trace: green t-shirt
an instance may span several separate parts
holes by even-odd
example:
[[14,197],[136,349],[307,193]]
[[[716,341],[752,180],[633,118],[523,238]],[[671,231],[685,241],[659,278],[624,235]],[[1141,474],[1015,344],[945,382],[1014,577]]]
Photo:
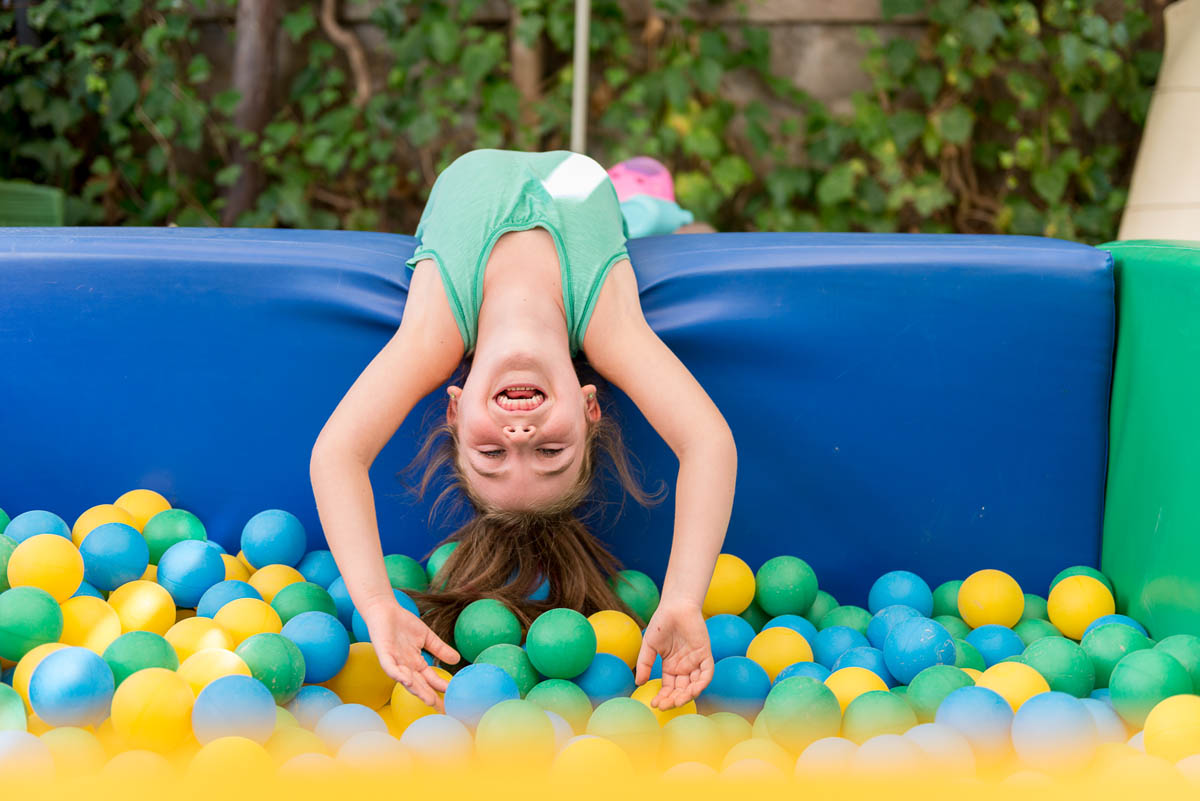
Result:
[[481,148],[460,156],[438,176],[417,228],[418,248],[406,263],[410,268],[426,257],[435,260],[467,352],[475,350],[484,271],[492,248],[502,233],[544,227],[554,238],[561,270],[564,307],[572,356],[579,350],[599,292],[613,264],[628,256],[625,245],[628,233],[614,187],[604,168],[590,157],[568,151],[533,153]]

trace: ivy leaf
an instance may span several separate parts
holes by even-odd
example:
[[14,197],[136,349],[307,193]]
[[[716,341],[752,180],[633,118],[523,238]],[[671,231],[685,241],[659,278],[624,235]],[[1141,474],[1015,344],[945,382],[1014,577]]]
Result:
[[889,41],[885,47],[885,54],[887,65],[892,77],[896,79],[901,79],[908,75],[917,59],[917,51],[916,46],[910,39],[898,38]]
[[108,110],[110,119],[120,119],[127,113],[137,99],[139,94],[138,85],[133,75],[128,70],[121,70],[113,73],[109,80],[109,89]]
[[913,84],[922,96],[926,104],[932,104],[941,88],[942,82],[942,71],[931,65],[922,65],[915,70],[913,77]]
[[214,107],[222,114],[226,116],[232,116],[241,98],[240,90],[230,89],[221,92],[214,96],[213,101]]
[[223,168],[216,173],[214,180],[217,185],[222,186],[232,186],[237,180],[242,170],[241,164],[232,164]]
[[1080,115],[1086,127],[1092,129],[1109,104],[1109,94],[1098,91],[1092,91],[1084,94],[1079,103]]
[[208,81],[211,76],[211,65],[207,58],[202,53],[194,55],[188,65],[187,70],[188,81],[193,84],[202,84]]
[[1073,77],[1079,74],[1086,63],[1088,55],[1088,49],[1082,38],[1074,33],[1068,32],[1059,36],[1059,50],[1061,62],[1068,75]]
[[906,109],[897,112],[888,118],[888,126],[898,154],[903,154],[924,130],[926,125],[926,119],[924,115],[912,110]]
[[962,104],[957,104],[935,118],[935,123],[942,137],[947,141],[953,144],[962,145],[969,139],[972,131],[974,118],[970,110]]
[[714,165],[712,171],[712,178],[723,195],[729,196],[754,179],[754,173],[747,161],[743,158],[735,154],[729,154],[718,160]]
[[305,6],[295,11],[287,14],[283,17],[281,25],[293,43],[299,43],[307,33],[315,28],[316,22],[311,6]]
[[786,206],[794,196],[805,195],[811,190],[812,182],[812,177],[810,172],[802,168],[790,166],[772,170],[766,174],[764,181],[772,202],[776,206]]
[[1002,37],[1005,31],[1004,25],[998,13],[989,6],[977,5],[963,18],[960,24],[965,38],[968,44],[978,51],[985,51],[989,49],[995,39]]
[[1056,204],[1061,198],[1066,188],[1069,176],[1061,164],[1056,164],[1048,168],[1033,174],[1031,182],[1036,192],[1049,204]]
[[843,202],[853,197],[856,177],[856,173],[851,163],[847,162],[836,166],[824,175],[818,183],[816,192],[817,198],[821,205],[832,206]]
[[882,14],[885,19],[889,19],[895,16],[904,15],[920,14],[924,11],[927,5],[927,0],[882,0],[881,5]]
[[458,46],[458,29],[450,20],[442,18],[435,18],[429,22],[428,41],[431,55],[438,62],[442,64],[449,63],[455,54]]

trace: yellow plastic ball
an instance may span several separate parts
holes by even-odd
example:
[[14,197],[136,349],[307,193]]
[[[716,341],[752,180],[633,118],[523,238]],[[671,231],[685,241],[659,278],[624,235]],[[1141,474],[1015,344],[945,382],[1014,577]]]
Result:
[[103,745],[95,733],[82,728],[65,726],[52,729],[41,735],[40,739],[48,748],[54,761],[57,774],[61,777],[72,776],[91,776],[99,772],[105,765],[108,757]]
[[12,686],[25,702],[26,715],[32,714],[32,709],[29,698],[29,687],[33,672],[44,658],[55,651],[67,647],[64,643],[44,643],[32,649],[21,658],[15,667],[12,677]]
[[166,589],[154,582],[145,580],[138,580],[121,585],[109,595],[108,603],[117,613],[120,619],[123,632],[142,630],[164,635],[176,623],[176,610],[172,597]]
[[235,645],[230,634],[224,630],[215,619],[204,617],[189,617],[178,622],[168,630],[164,636],[173,647],[181,663],[198,651],[210,648],[233,650]]
[[148,668],[133,673],[122,682],[113,696],[111,716],[114,733],[129,747],[167,753],[180,745],[191,733],[191,714],[196,695],[183,676],[162,668]]
[[631,697],[646,706],[654,715],[661,727],[669,721],[684,714],[697,714],[696,701],[690,701],[683,705],[666,710],[655,708],[651,703],[662,689],[662,679],[651,679],[639,687],[632,693]]
[[1200,753],[1200,695],[1178,695],[1161,700],[1150,712],[1145,721],[1143,740],[1146,753],[1164,758],[1172,762],[1177,762],[1185,757]]
[[882,678],[870,670],[860,667],[846,667],[833,672],[824,682],[829,689],[833,692],[839,703],[843,713],[850,702],[864,693],[878,690],[887,691],[888,687]]
[[159,493],[146,489],[136,489],[125,493],[116,500],[113,505],[122,509],[129,513],[135,521],[130,524],[142,532],[148,520],[158,513],[171,508],[170,503]]
[[53,534],[39,534],[22,541],[10,555],[7,567],[7,577],[11,587],[32,586],[44,590],[61,603],[78,590],[83,580],[84,570],[83,559],[75,545],[69,539]]
[[251,675],[251,671],[244,661],[234,652],[219,648],[211,648],[198,651],[181,662],[177,672],[190,688],[196,696],[212,681],[227,675]]
[[233,580],[246,581],[250,578],[251,572],[249,568],[242,562],[235,557],[228,554],[220,554],[225,567],[225,580]]
[[157,565],[153,564],[149,564],[139,580],[154,582],[157,582]]
[[351,644],[347,661],[339,673],[323,685],[335,692],[343,703],[355,703],[377,710],[388,704],[397,683],[385,674],[371,643],[362,642]]
[[72,527],[71,538],[76,547],[80,546],[87,534],[100,525],[116,522],[123,523],[140,529],[132,515],[127,511],[115,505],[107,504],[101,504],[90,508],[79,516]]
[[244,640],[258,633],[281,633],[282,623],[280,616],[267,601],[251,598],[241,598],[230,602],[221,607],[212,619],[231,636],[234,647],[240,645]]
[[148,750],[136,749],[122,751],[116,754],[110,759],[101,772],[102,777],[120,786],[131,787],[145,787],[147,783],[164,782],[175,778],[175,772],[170,762],[162,755]]
[[736,744],[752,737],[752,725],[738,714],[730,712],[717,712],[706,716],[715,724],[716,724],[722,740],[722,755]]
[[274,765],[271,757],[262,745],[245,737],[229,736],[215,739],[202,746],[191,761],[187,771],[189,777],[193,779],[200,778],[234,780],[239,784],[248,779],[260,778],[273,771]]
[[283,588],[292,584],[305,581],[303,575],[296,569],[287,565],[273,564],[254,571],[247,582],[258,591],[266,603],[270,604],[276,594]]
[[35,736],[39,736],[53,729],[54,727],[40,718],[35,713],[30,713],[27,718],[26,727],[27,731]]
[[615,743],[605,738],[593,736],[585,736],[574,739],[563,746],[556,756],[551,767],[551,775],[573,779],[585,778],[602,779],[606,781],[632,778],[634,771],[633,763],[625,750]]
[[1015,713],[1025,701],[1037,694],[1051,691],[1047,681],[1039,672],[1030,666],[1019,662],[1000,662],[986,669],[976,681],[976,686],[988,688],[1003,696]]
[[[436,712],[434,708],[426,705],[401,684],[395,683],[391,695],[389,706],[392,722],[389,727],[397,737],[402,734],[413,721]],[[448,671],[438,667],[434,667],[435,674],[449,682],[451,675]],[[444,696],[439,693],[439,698]]]
[[281,728],[299,726],[300,724],[293,714],[283,707],[276,705],[276,718],[275,729]]
[[758,738],[751,738],[735,745],[727,752],[722,761],[721,769],[725,770],[735,763],[745,760],[760,760],[776,767],[789,774],[793,771],[795,760],[784,748],[770,739]]
[[978,682],[979,678],[983,675],[983,671],[973,668],[968,667],[959,668],[966,673],[976,682]]
[[328,754],[326,745],[317,735],[306,729],[298,727],[291,727],[277,728],[264,745],[267,752],[277,764],[281,764],[296,756],[307,753]]
[[707,617],[723,614],[740,614],[747,609],[754,598],[756,589],[754,573],[744,561],[734,555],[722,553],[717,558],[713,575],[702,605],[702,614]]
[[176,624],[184,620],[196,617],[196,612],[194,609],[180,608],[176,608]]
[[719,765],[723,756],[728,750],[719,726],[710,719],[702,715],[681,715],[663,724],[660,757],[660,765],[665,768],[686,762],[700,762],[714,768]]
[[1076,640],[1081,639],[1088,625],[1099,617],[1115,613],[1115,602],[1111,593],[1103,583],[1092,577],[1083,575],[1064,578],[1051,590],[1047,602],[1047,610],[1050,621],[1066,636]]
[[588,618],[595,632],[597,640],[597,652],[615,655],[627,664],[631,669],[635,668],[642,641],[640,626],[629,615],[615,610],[604,610],[595,613]]
[[122,632],[121,621],[116,611],[102,599],[90,596],[77,596],[62,602],[63,626],[60,642],[68,645],[84,647],[100,655]]
[[972,628],[993,624],[1011,628],[1019,622],[1024,611],[1024,595],[1021,587],[1011,576],[1000,570],[986,569],[975,572],[963,581],[958,594],[958,610],[963,620]]
[[755,636],[748,648],[746,656],[764,668],[772,682],[783,669],[797,662],[812,661],[813,657],[811,647],[806,639],[793,629],[782,626],[765,629]]

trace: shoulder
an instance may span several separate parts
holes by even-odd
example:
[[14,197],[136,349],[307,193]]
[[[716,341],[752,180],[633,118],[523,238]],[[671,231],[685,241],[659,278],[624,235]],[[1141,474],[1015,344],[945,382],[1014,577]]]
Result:
[[630,345],[631,339],[649,330],[641,306],[636,277],[629,259],[622,259],[612,266],[602,286],[582,343],[585,356],[598,370],[617,351],[623,350]]
[[422,350],[434,357],[457,363],[461,360],[465,347],[436,262],[432,259],[420,259],[413,269],[400,327],[406,338],[423,343]]

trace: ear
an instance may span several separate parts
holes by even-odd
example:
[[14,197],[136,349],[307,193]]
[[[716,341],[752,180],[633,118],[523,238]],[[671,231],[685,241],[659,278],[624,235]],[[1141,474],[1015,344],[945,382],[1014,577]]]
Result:
[[456,424],[458,408],[458,400],[461,396],[462,392],[462,388],[455,386],[446,388],[449,395],[449,400],[446,413],[446,421],[448,425],[453,426]]
[[602,416],[601,409],[596,395],[597,391],[595,385],[589,384],[581,387],[582,392],[585,404],[585,414],[589,422],[594,423],[598,422]]

